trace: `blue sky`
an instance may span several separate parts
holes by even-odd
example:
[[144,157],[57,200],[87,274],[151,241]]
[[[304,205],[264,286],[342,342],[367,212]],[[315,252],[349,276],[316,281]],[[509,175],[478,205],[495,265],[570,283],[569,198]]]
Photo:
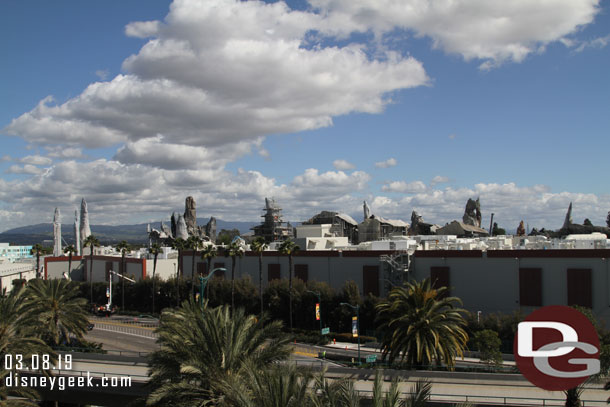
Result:
[[531,226],[560,227],[569,201],[574,201],[574,221],[590,218],[594,224],[603,224],[610,207],[606,162],[610,145],[610,45],[610,6],[607,1],[489,2],[484,1],[442,2],[317,0],[270,4],[224,0],[132,1],[119,2],[81,1],[48,2],[8,1],[0,3],[0,39],[5,62],[0,65],[0,124],[0,230],[51,220],[55,206],[68,216],[83,196],[88,200],[93,223],[130,223],[163,219],[182,207],[187,194],[196,198],[199,215],[236,220],[258,220],[265,196],[274,196],[290,220],[303,221],[321,210],[342,210],[361,220],[361,203],[366,199],[374,214],[408,221],[414,208],[428,221],[443,224],[461,216],[467,198],[481,196],[485,224],[493,211],[499,224],[513,230],[522,218]]

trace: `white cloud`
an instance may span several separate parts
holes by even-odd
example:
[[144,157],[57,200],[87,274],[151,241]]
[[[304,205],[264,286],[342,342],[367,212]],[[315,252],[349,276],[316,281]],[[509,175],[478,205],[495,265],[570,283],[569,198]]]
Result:
[[388,159],[380,162],[376,162],[375,165],[376,168],[387,168],[392,167],[397,165],[397,160],[394,158],[390,158]]
[[415,181],[408,183],[404,181],[392,181],[394,182],[389,182],[382,186],[382,191],[387,192],[395,192],[406,193],[410,194],[423,192],[427,189],[425,184],[421,181]]
[[581,1],[565,0],[532,1],[508,0],[499,2],[484,0],[424,1],[415,0],[309,0],[313,5],[329,16],[328,20],[329,28],[341,32],[357,30],[364,32],[370,29],[379,37],[395,28],[400,28],[414,33],[415,37],[430,37],[434,48],[442,48],[446,52],[459,54],[466,60],[478,59],[483,61],[480,68],[487,69],[508,61],[520,62],[531,53],[536,52],[551,42],[562,40],[565,36],[575,33],[583,26],[592,22],[599,9],[599,0],[585,0]]
[[60,146],[45,146],[45,150],[47,150],[49,157],[56,158],[69,159],[73,159],[86,158],[81,148],[67,147],[59,145]]
[[251,152],[251,144],[244,142],[229,144],[207,148],[165,142],[162,136],[157,136],[138,140],[133,142],[129,141],[118,150],[114,158],[118,161],[127,164],[144,164],[160,168],[171,169],[222,168],[227,163]]
[[[610,34],[603,37],[599,37],[591,40],[585,41],[580,42],[578,46],[575,50],[577,52],[581,52],[588,48],[595,48],[600,49],[606,47],[610,42]],[[575,45],[574,43],[569,46]]]
[[19,136],[30,142],[44,145],[63,144],[75,147],[98,148],[162,136],[164,143],[209,148],[215,146],[245,142],[257,143],[262,135],[289,133],[329,126],[334,116],[356,112],[379,113],[388,102],[388,92],[427,84],[428,79],[420,61],[391,51],[381,51],[373,58],[361,44],[335,45],[332,38],[324,37],[314,42],[309,32],[320,29],[326,17],[310,12],[290,10],[285,3],[242,2],[230,0],[200,1],[176,0],[164,22],[141,22],[129,24],[126,34],[141,37],[152,37],[137,54],[126,59],[123,64],[124,75],[119,75],[110,81],[91,84],[78,96],[56,106],[50,97],[42,100],[37,107],[12,121],[5,129],[6,134]]
[[49,165],[52,163],[52,159],[43,156],[37,155],[31,155],[23,157],[18,161],[21,163],[34,165],[38,165],[42,166]]
[[443,183],[447,183],[451,180],[448,177],[444,176],[437,175],[431,180],[430,185],[433,186]]
[[341,159],[338,159],[332,162],[335,169],[344,171],[346,170],[350,170],[355,169],[355,165],[345,160]]
[[44,170],[34,165],[28,164],[26,164],[22,166],[16,165],[11,165],[6,171],[5,169],[5,173],[12,174],[26,174],[30,175],[35,174],[39,174],[43,172]]
[[105,80],[107,79],[109,75],[109,71],[107,70],[97,70],[96,69],[95,74],[100,80]]
[[9,155],[3,155],[1,156],[0,157],[0,162],[5,162],[12,161],[12,157]]

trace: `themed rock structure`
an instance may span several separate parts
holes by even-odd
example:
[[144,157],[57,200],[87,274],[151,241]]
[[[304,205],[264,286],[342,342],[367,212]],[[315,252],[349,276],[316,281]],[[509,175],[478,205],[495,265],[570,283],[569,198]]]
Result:
[[481,223],[481,211],[479,198],[475,201],[469,198],[466,205],[462,222],[455,220],[438,229],[436,233],[439,235],[455,235],[459,237],[475,237],[488,236],[490,232],[480,227]]
[[564,221],[562,228],[556,233],[560,236],[565,236],[571,234],[590,234],[596,232],[603,233],[610,238],[610,227],[596,226],[589,224],[577,224],[573,223],[572,214],[572,202],[570,202]]
[[74,220],[73,229],[75,238],[75,242],[74,245],[76,252],[74,253],[78,256],[82,255],[81,254],[80,235],[79,219],[78,216],[78,210],[75,209],[74,214]]
[[463,223],[467,225],[475,226],[481,228],[481,222],[482,218],[479,198],[475,201],[469,198],[466,204],[465,211],[463,217]]
[[194,235],[198,234],[197,230],[196,209],[195,199],[191,196],[186,197],[184,217],[183,217],[185,222],[188,235]]
[[365,220],[369,218],[370,216],[370,209],[366,201],[363,201],[363,219]]
[[423,217],[414,210],[413,209],[411,217],[411,224],[408,230],[408,235],[412,236],[417,235],[435,235],[437,230],[440,227],[437,225],[431,224],[424,222]]
[[526,231],[525,227],[524,222],[522,219],[519,224],[516,232],[517,236],[524,236],[526,235]]
[[196,211],[196,202],[192,196],[188,196],[185,201],[185,210],[184,214],[180,214],[173,212],[170,218],[171,226],[169,227],[162,222],[160,224],[160,230],[148,227],[147,231],[149,235],[149,243],[170,244],[174,240],[178,238],[186,240],[192,236],[196,236],[206,241],[216,241],[216,220],[213,216],[205,226],[197,226]]
[[87,237],[91,235],[91,231],[89,221],[88,211],[88,207],[86,202],[84,198],[82,198],[81,205],[80,220],[80,224],[79,231],[80,235],[81,255],[83,252],[83,248],[82,246]]
[[274,199],[265,198],[265,205],[262,224],[251,228],[254,232],[254,236],[259,236],[264,238],[267,243],[271,242],[284,240],[292,238],[294,236],[293,227],[288,223],[283,221],[281,211],[283,210],[276,204]]
[[61,217],[59,208],[55,208],[53,223],[54,243],[53,255],[57,257],[58,256],[62,255],[62,247],[61,224]]

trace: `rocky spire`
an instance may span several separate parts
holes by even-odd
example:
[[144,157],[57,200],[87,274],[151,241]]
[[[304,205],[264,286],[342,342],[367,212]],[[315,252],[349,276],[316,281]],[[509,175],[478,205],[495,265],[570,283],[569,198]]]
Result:
[[568,229],[571,224],[573,223],[572,214],[572,202],[570,202],[567,213],[566,214],[563,226],[562,225],[562,229]]
[[76,251],[75,253],[77,256],[81,255],[80,233],[79,221],[78,214],[78,210],[75,209],[74,214],[74,223],[73,228],[74,230],[75,242],[74,246]]
[[194,199],[191,195],[186,198],[185,205],[184,220],[186,224],[187,230],[188,235],[196,235],[197,228],[196,215],[196,204]]
[[61,218],[60,212],[59,208],[55,208],[53,223],[54,241],[54,245],[53,256],[60,256],[62,253]]
[[81,253],[83,253],[82,246],[86,238],[91,235],[88,212],[87,204],[84,197],[81,202],[80,223],[80,235]]

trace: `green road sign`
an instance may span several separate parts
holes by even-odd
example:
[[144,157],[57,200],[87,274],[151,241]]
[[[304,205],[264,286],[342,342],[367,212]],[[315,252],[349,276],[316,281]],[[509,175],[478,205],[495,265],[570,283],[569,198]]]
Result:
[[373,355],[368,355],[366,358],[366,363],[372,363],[376,362],[377,356],[376,354],[371,354]]
[[325,335],[329,334],[330,330],[328,327],[327,328],[323,328],[321,331],[322,336],[323,335]]

